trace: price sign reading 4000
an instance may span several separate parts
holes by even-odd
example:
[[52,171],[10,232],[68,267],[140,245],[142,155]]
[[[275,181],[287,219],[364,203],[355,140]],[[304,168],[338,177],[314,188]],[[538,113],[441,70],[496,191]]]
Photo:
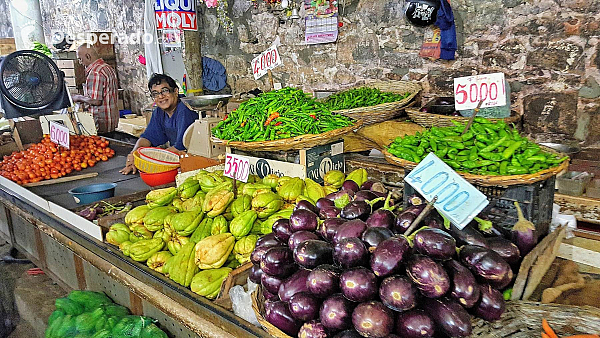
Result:
[[506,105],[506,95],[505,78],[503,73],[493,73],[466,77],[455,78],[454,81],[455,110],[460,110],[475,109],[480,101],[483,101],[481,108],[489,107],[502,106]]

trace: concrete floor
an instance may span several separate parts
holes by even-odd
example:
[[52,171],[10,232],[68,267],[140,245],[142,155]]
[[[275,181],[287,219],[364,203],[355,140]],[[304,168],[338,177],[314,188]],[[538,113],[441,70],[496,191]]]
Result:
[[[43,337],[48,317],[54,309],[55,298],[64,297],[67,293],[44,274],[38,275],[28,275],[27,270],[36,267],[32,264],[21,264],[0,262],[0,338],[32,338]],[[0,257],[4,257],[8,252],[11,246],[3,241],[0,245]]]

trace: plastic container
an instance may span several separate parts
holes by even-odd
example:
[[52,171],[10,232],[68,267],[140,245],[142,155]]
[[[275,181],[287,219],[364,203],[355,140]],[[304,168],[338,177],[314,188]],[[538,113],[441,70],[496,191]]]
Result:
[[[552,220],[554,197],[555,177],[554,176],[545,180],[526,185],[513,185],[506,187],[485,186],[473,185],[484,194],[489,199],[489,204],[481,213],[493,222],[493,223],[510,229],[518,219],[517,211],[514,202],[518,201],[526,219],[534,223],[539,234],[547,234]],[[404,206],[408,206],[408,197],[416,193],[413,187],[406,183],[404,185]],[[411,171],[405,170],[405,176]]]
[[586,186],[592,177],[589,173],[574,171],[569,171],[556,179],[557,187],[560,194],[575,196],[581,196],[584,192]]
[[150,173],[160,173],[170,171],[178,168],[180,163],[174,164],[162,164],[158,163],[153,160],[147,160],[141,157],[137,150],[133,153],[134,157],[134,164],[137,169],[141,172]]
[[587,197],[596,198],[600,199],[600,179],[593,179],[588,185],[586,189],[586,193]]
[[152,187],[166,184],[170,183],[175,182],[176,175],[178,174],[178,169],[174,169],[169,171],[157,173],[147,173],[140,171],[140,175],[143,181],[148,185]]
[[98,184],[93,184],[79,187],[71,189],[68,192],[72,195],[75,200],[76,204],[87,204],[95,202],[104,199],[109,198],[114,196],[115,188],[118,185],[115,183],[102,183]]

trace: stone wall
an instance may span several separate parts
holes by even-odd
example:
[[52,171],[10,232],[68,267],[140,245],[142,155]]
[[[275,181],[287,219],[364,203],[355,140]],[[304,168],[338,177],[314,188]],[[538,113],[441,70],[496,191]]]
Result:
[[456,22],[459,48],[456,61],[429,61],[418,56],[426,29],[413,27],[403,17],[403,1],[373,0],[351,0],[339,1],[341,14],[345,19],[337,43],[313,46],[303,45],[303,21],[281,22],[277,16],[269,12],[261,5],[254,15],[250,0],[229,0],[229,17],[234,21],[234,34],[228,35],[219,27],[215,10],[200,6],[203,34],[203,54],[218,59],[226,66],[230,84],[235,92],[247,91],[257,86],[266,89],[267,77],[255,82],[250,71],[250,61],[278,37],[281,42],[279,50],[285,64],[273,72],[275,79],[284,85],[299,86],[308,91],[340,88],[359,84],[368,79],[414,80],[423,83],[425,96],[452,95],[452,77],[503,71],[511,84],[513,109],[523,113],[526,132],[578,139],[588,145],[600,145],[600,71],[600,51],[598,45],[600,37],[600,0],[452,0]]
[[14,37],[11,21],[10,11],[9,6],[9,0],[0,0],[0,38],[9,38]]
[[145,105],[151,101],[145,88],[147,82],[145,66],[137,61],[139,55],[144,53],[143,42],[139,39],[131,39],[132,34],[143,34],[144,1],[133,0],[115,1],[87,0],[40,0],[44,28],[47,42],[50,42],[50,34],[57,29],[75,36],[79,33],[90,32],[109,31],[121,38],[117,38],[115,44],[115,50],[117,66],[120,82],[120,87],[124,89],[125,105],[130,107],[135,112],[139,112]]

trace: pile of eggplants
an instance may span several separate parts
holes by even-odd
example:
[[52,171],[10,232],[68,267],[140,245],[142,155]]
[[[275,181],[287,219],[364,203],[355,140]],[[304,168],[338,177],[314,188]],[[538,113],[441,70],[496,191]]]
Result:
[[404,209],[394,205],[389,194],[370,190],[374,183],[369,181],[359,187],[356,183],[346,181],[340,190],[318,200],[315,205],[305,201],[300,201],[289,219],[280,219],[273,224],[273,232],[258,241],[250,258],[254,264],[249,278],[260,285],[265,301],[265,319],[288,335],[301,338],[348,337],[465,337],[471,335],[471,315],[490,321],[498,320],[505,309],[505,302],[501,291],[510,285],[521,258],[519,250],[509,239],[481,232],[476,222],[461,231],[454,227],[446,228],[444,220],[435,210],[425,218],[420,229],[407,237],[403,234],[423,210],[426,202],[417,196],[409,198],[410,204]]

